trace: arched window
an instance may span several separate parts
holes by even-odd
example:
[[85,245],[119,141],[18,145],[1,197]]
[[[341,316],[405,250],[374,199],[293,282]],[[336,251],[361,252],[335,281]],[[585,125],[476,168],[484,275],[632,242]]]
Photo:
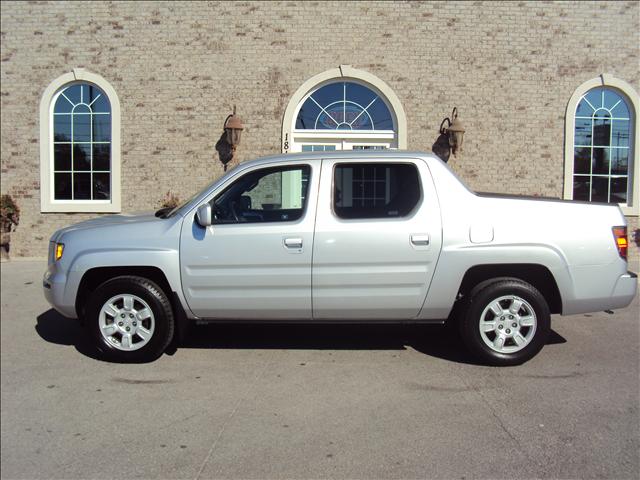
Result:
[[406,123],[404,111],[396,95],[383,81],[368,73],[344,65],[339,68],[330,70],[314,77],[303,84],[293,96],[286,110],[283,125],[282,149],[284,153],[290,152],[364,149],[406,148]]
[[568,107],[567,118],[567,140],[565,170],[565,198],[595,202],[618,203],[626,215],[638,215],[638,181],[637,142],[638,138],[636,121],[637,95],[630,86],[619,80],[606,75],[583,84],[574,94]]
[[61,212],[116,212],[120,210],[119,151],[119,104],[115,93],[108,83],[98,76],[78,69],[72,73],[64,75],[52,83],[43,96],[41,103],[41,203],[42,211]]

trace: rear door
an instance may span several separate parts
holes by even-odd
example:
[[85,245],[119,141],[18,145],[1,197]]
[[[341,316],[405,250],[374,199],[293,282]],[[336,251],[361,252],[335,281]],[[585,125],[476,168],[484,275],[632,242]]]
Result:
[[418,315],[427,293],[442,243],[440,211],[429,169],[423,159],[386,159],[358,160],[323,159],[313,254],[312,282],[313,312],[314,319],[409,319]]

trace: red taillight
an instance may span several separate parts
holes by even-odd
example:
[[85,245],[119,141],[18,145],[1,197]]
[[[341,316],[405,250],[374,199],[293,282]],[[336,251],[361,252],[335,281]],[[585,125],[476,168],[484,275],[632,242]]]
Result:
[[628,243],[627,236],[627,226],[618,226],[612,228],[614,237],[619,254],[621,258],[627,260]]

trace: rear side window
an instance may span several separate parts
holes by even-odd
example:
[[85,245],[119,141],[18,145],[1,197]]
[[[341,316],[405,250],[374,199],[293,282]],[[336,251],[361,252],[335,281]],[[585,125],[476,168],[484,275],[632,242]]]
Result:
[[334,177],[333,207],[337,217],[347,219],[384,218],[404,217],[411,213],[419,202],[421,197],[421,190],[418,171],[413,164],[375,163],[339,164],[335,166]]

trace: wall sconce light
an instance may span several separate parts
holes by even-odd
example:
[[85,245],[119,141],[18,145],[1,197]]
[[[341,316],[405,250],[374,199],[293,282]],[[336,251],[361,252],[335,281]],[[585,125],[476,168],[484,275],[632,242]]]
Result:
[[245,128],[239,116],[236,115],[236,107],[234,104],[233,110],[233,114],[229,115],[225,121],[224,125],[224,129],[226,133],[227,137],[227,141],[231,146],[234,153],[236,148],[240,143],[242,130]]
[[224,123],[224,132],[216,144],[215,148],[219,155],[219,159],[224,166],[224,171],[227,171],[227,165],[234,157],[237,146],[240,144],[242,131],[244,126],[239,116],[236,115],[236,106],[234,105],[232,114],[227,117]]
[[[461,149],[465,130],[459,119],[458,121],[457,107],[454,107],[450,118],[448,117],[443,120],[440,127],[440,134],[448,136],[449,145],[454,155]],[[445,128],[445,121],[448,124]]]

